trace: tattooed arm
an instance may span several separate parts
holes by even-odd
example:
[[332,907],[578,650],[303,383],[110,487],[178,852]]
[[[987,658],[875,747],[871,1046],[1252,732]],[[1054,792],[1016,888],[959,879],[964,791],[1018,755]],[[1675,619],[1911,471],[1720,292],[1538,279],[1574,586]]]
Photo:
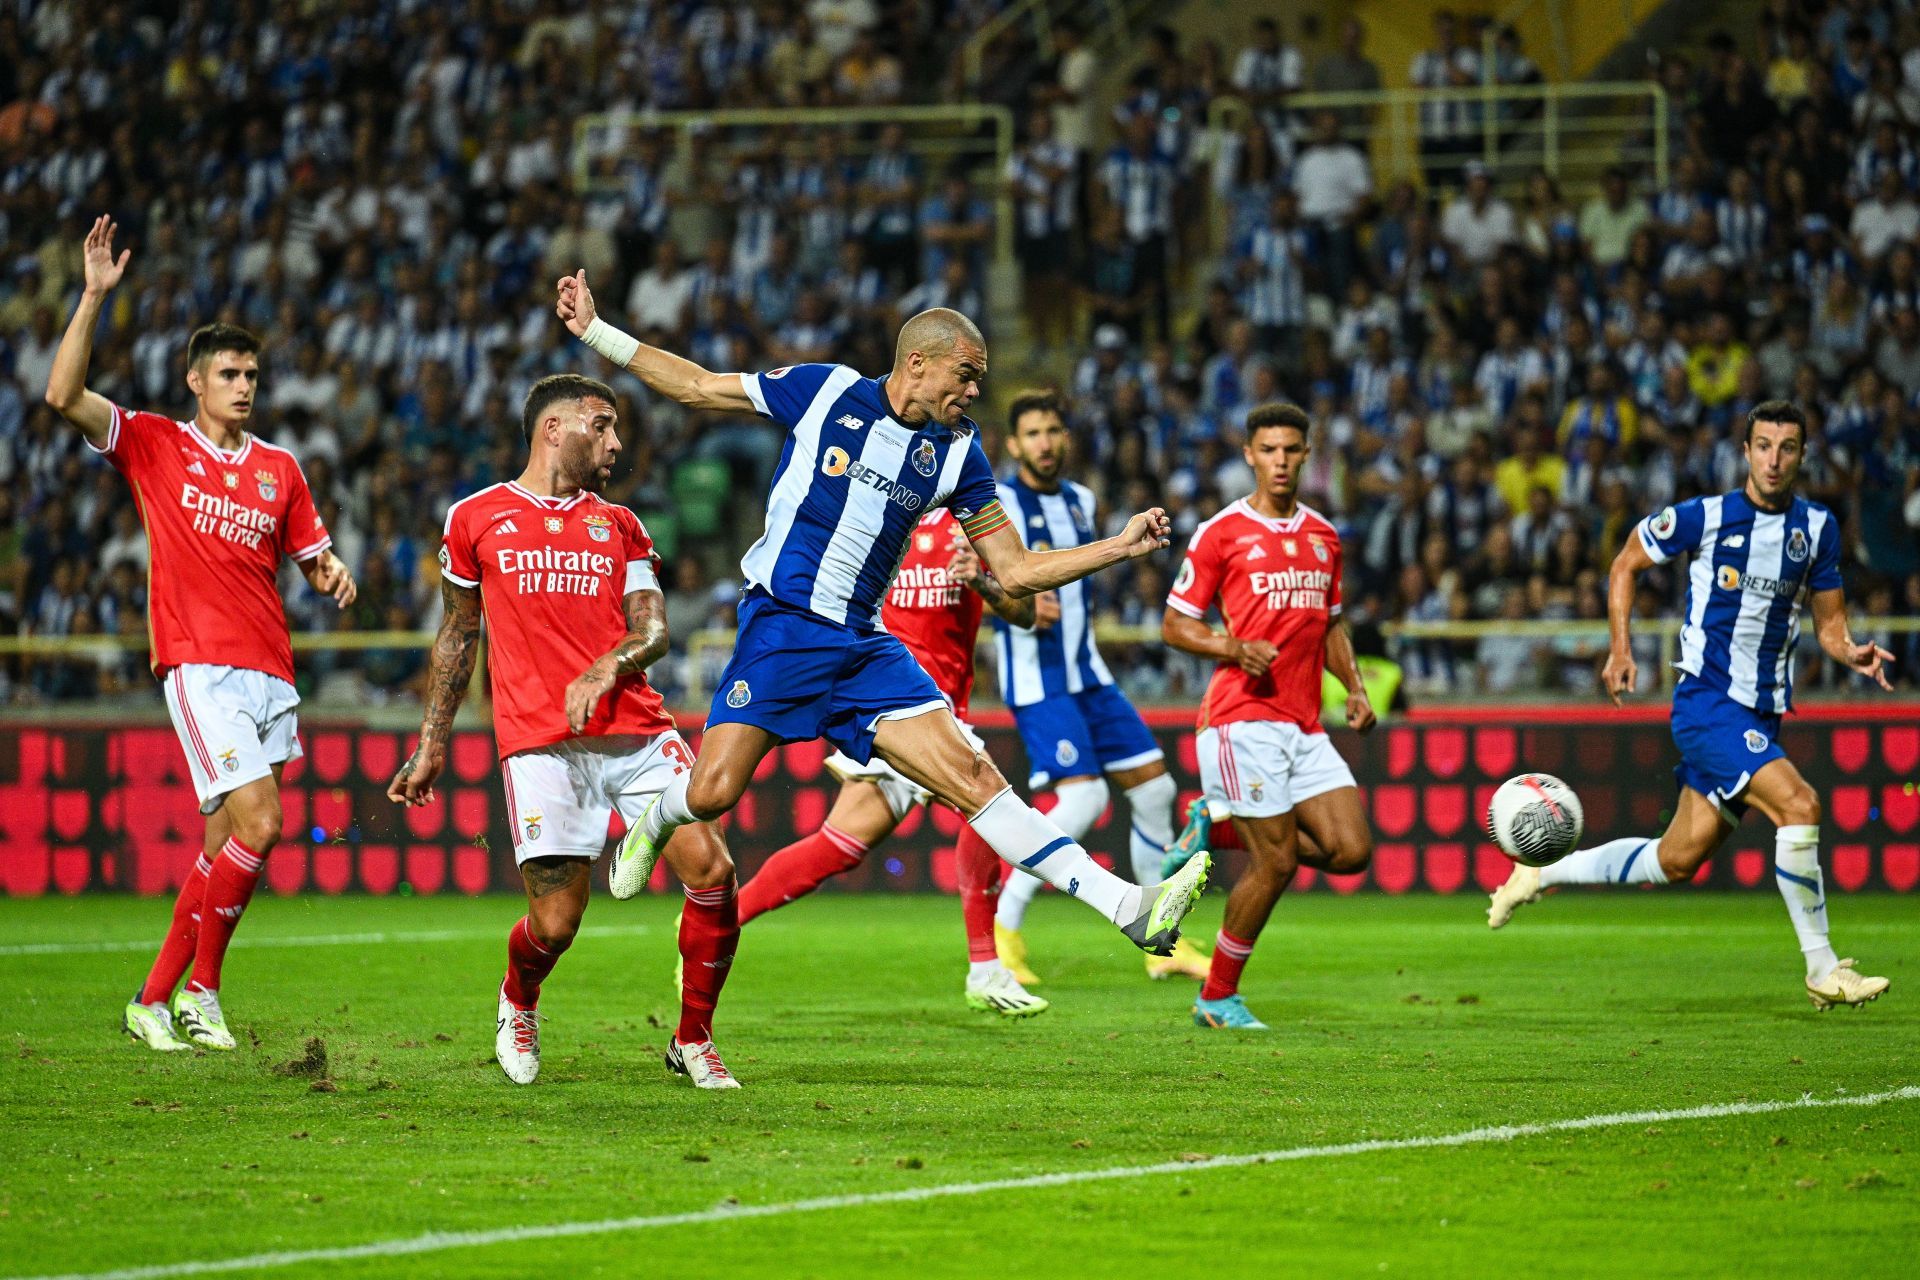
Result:
[[575,734],[583,732],[605,694],[611,691],[621,677],[641,673],[667,652],[669,641],[663,593],[651,589],[629,592],[622,599],[628,630],[624,637],[569,684],[564,695],[569,726]]
[[425,805],[433,798],[433,783],[443,768],[452,722],[469,686],[476,665],[481,624],[480,589],[464,587],[442,577],[444,617],[432,650],[426,685],[426,706],[416,751],[398,770],[386,794],[396,804]]
[[1033,628],[1036,618],[1036,596],[1016,598],[1010,596],[996,579],[985,571],[977,554],[965,543],[957,543],[948,567],[948,578],[975,592],[996,615],[1015,626],[1023,628]]

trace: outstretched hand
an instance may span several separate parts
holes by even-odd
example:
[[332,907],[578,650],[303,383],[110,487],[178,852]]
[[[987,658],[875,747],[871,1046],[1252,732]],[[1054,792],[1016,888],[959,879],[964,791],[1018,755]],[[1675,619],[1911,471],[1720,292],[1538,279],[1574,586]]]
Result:
[[561,278],[557,283],[556,313],[575,337],[582,337],[597,315],[594,299],[587,284],[586,273],[583,267],[575,275]]
[[1129,558],[1137,558],[1170,546],[1171,522],[1164,509],[1155,507],[1132,517],[1119,536]]
[[108,214],[97,217],[85,239],[83,249],[85,288],[90,293],[103,294],[115,288],[123,277],[130,258],[130,250],[123,250],[116,260],[113,250],[113,239],[118,226]]
[[1886,674],[1886,666],[1894,660],[1894,655],[1889,651],[1871,642],[1851,645],[1846,665],[1857,674],[1875,681],[1879,687],[1890,692],[1893,688]]

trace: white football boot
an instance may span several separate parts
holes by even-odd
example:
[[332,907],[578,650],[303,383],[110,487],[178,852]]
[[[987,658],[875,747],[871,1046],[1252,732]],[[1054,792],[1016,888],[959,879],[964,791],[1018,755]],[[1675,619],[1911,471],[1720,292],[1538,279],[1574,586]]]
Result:
[[1806,979],[1806,988],[1810,999],[1817,1010],[1824,1012],[1838,1005],[1858,1007],[1877,998],[1889,988],[1890,980],[1884,977],[1859,975],[1853,968],[1855,961],[1851,958],[1840,960],[1824,979],[1817,983],[1811,979]]
[[519,1009],[506,996],[503,983],[498,1002],[496,1041],[496,1058],[507,1077],[516,1084],[530,1084],[537,1078],[540,1067],[539,1032],[536,1011]]
[[192,1046],[176,1034],[169,1008],[165,1002],[141,1003],[137,994],[128,1002],[123,1017],[124,1028],[130,1037],[156,1051],[171,1052],[189,1050]]
[[977,1011],[996,1013],[1003,1017],[1018,1019],[1036,1016],[1050,1008],[1050,1001],[1027,992],[1008,968],[1002,964],[981,975],[968,974],[965,986],[965,1001],[968,1007]]
[[1492,929],[1500,929],[1510,921],[1519,907],[1538,902],[1542,897],[1540,869],[1522,864],[1515,864],[1514,869],[1505,883],[1490,895],[1490,905],[1487,911],[1488,926]]
[[695,1087],[705,1089],[738,1089],[742,1085],[729,1071],[710,1040],[684,1044],[671,1038],[665,1056],[665,1065],[674,1072],[686,1076]]
[[236,1041],[226,1024],[217,992],[188,985],[174,997],[172,1009],[174,1019],[185,1039],[202,1048],[229,1051],[236,1048]]

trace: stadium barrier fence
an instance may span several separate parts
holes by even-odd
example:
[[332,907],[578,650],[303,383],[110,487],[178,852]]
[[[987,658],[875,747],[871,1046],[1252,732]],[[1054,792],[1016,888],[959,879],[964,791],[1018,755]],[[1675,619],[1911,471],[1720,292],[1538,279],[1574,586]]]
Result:
[[[1361,782],[1378,843],[1372,868],[1360,877],[1328,877],[1303,869],[1294,891],[1474,894],[1503,881],[1509,865],[1479,829],[1492,788],[1516,771],[1538,768],[1573,780],[1585,803],[1589,841],[1662,829],[1675,794],[1669,771],[1675,759],[1662,707],[1586,705],[1420,708],[1362,738],[1338,729],[1333,736]],[[412,730],[373,728],[315,711],[303,723],[304,757],[286,770],[283,840],[267,861],[266,882],[274,892],[404,894],[520,892],[493,739],[485,729],[457,730],[434,803],[402,811],[385,798],[385,788],[413,739]],[[23,896],[108,891],[166,895],[180,885],[200,848],[202,824],[174,731],[164,724],[0,725],[0,895]],[[1888,701],[1810,706],[1787,721],[1781,742],[1825,799],[1824,850],[1836,891],[1914,890],[1920,870],[1920,703]],[[745,878],[775,849],[821,826],[839,785],[824,769],[827,747],[817,742],[782,747],[770,755],[728,823],[728,840]],[[857,891],[953,891],[957,816],[939,808],[911,813],[896,836],[833,888]],[[1771,885],[1771,833],[1757,820],[1742,827],[1699,879],[1714,887],[1765,889]],[[1145,712],[1188,799],[1197,793],[1192,711],[1162,708]],[[1023,781],[1021,748],[1008,713],[996,709],[973,716],[1001,769]],[[1102,857],[1125,856],[1127,816],[1110,810],[1086,843]],[[1216,842],[1234,876],[1242,858],[1225,833]]]

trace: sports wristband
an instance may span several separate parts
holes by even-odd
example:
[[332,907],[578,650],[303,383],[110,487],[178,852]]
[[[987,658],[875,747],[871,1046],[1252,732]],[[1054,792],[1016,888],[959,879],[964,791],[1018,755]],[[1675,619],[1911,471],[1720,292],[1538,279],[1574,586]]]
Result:
[[632,360],[640,344],[636,338],[596,316],[580,339],[592,349],[623,368]]

